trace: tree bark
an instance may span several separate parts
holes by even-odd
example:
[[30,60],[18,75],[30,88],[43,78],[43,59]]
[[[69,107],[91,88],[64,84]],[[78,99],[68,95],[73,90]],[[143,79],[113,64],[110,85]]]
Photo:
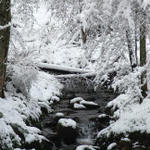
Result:
[[126,37],[128,46],[129,54],[129,58],[132,71],[133,71],[136,66],[135,62],[134,61],[134,55],[133,51],[131,38],[129,29],[127,29],[126,32]]
[[137,44],[138,40],[137,35],[137,26],[135,22],[135,52],[136,64],[138,67],[138,59],[137,52],[138,48]]
[[[6,66],[8,51],[9,47],[10,35],[10,27],[8,26],[8,27],[4,28],[6,27],[0,29],[0,97],[4,97],[4,90],[3,92],[5,82],[6,72]],[[10,1],[11,0],[1,0],[0,3],[0,26],[3,26],[1,27],[8,25],[10,23],[11,19]]]
[[[142,21],[140,29],[140,66],[142,66],[146,65],[146,14],[143,12],[142,12],[144,20],[145,21]],[[142,96],[145,98],[147,95],[147,83],[144,83],[144,81],[146,78],[146,71],[142,74],[141,79],[141,84],[143,84],[143,86],[141,88],[142,92]]]
[[84,30],[83,31],[83,27],[81,27],[81,34],[82,44],[84,45],[86,42],[86,34]]

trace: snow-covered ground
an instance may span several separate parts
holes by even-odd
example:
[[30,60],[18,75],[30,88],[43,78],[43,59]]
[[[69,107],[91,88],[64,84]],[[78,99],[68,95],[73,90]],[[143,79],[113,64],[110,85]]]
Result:
[[[48,73],[39,72],[36,79],[35,79],[31,85],[31,87],[29,93],[30,93],[28,97],[27,97],[22,94],[17,92],[15,87],[10,82],[7,86],[6,98],[4,99],[0,98],[0,140],[1,138],[0,144],[1,148],[6,149],[13,149],[22,145],[22,142],[30,143],[34,141],[37,141],[46,140],[44,136],[41,135],[41,131],[37,128],[28,125],[25,123],[31,119],[38,121],[39,118],[42,113],[41,108],[46,108],[48,112],[49,111],[52,111],[50,104],[52,103],[54,95],[55,96],[59,96],[62,88],[62,86],[54,77],[47,74]],[[25,141],[22,141],[24,137]],[[22,135],[23,137],[19,136]],[[19,133],[21,134],[16,134]]]
[[[4,99],[0,98],[0,138],[1,139],[0,145],[4,146],[4,149],[13,147],[13,143],[20,145],[21,143],[21,137],[15,133],[15,129],[22,133],[25,138],[25,141],[30,143],[35,140],[41,140],[45,138],[40,133],[39,129],[29,126],[25,122],[30,118],[39,120],[38,119],[41,114],[41,108],[43,107],[50,111],[51,111],[50,105],[55,101],[60,101],[59,96],[62,85],[51,75],[38,71],[34,72],[32,67],[37,69],[34,65],[39,63],[63,65],[64,66],[71,67],[84,68],[96,71],[98,74],[95,81],[100,84],[108,79],[108,73],[117,72],[117,75],[114,80],[112,87],[121,93],[123,93],[107,105],[114,113],[113,117],[117,120],[111,123],[108,127],[99,132],[98,137],[103,136],[108,136],[112,133],[117,134],[133,132],[137,131],[150,133],[150,118],[149,120],[150,111],[149,92],[147,97],[143,100],[142,104],[138,103],[141,97],[141,74],[146,67],[137,68],[132,73],[131,70],[128,55],[128,49],[122,31],[118,31],[111,34],[109,32],[105,37],[103,36],[98,38],[98,45],[95,49],[89,48],[91,53],[93,51],[92,58],[93,62],[89,62],[86,57],[89,53],[87,49],[79,45],[79,43],[73,44],[69,43],[65,35],[65,29],[61,28],[62,22],[57,19],[52,17],[53,16],[48,5],[47,1],[41,1],[35,6],[35,4],[31,4],[31,8],[26,13],[20,10],[20,3],[16,3],[12,9],[12,24],[11,35],[10,50],[8,59],[11,65],[14,66],[11,73],[13,82],[8,82],[6,90],[6,98]],[[81,98],[77,98],[70,101],[70,102],[74,107],[76,109],[86,108],[84,104],[93,105],[98,105],[93,102],[86,101]],[[83,20],[82,25],[86,24],[87,28],[86,19],[88,20],[89,12],[92,11],[95,6],[93,5],[90,11],[86,10],[81,14],[76,16]],[[93,147],[87,146],[80,146],[76,149],[78,150],[86,148],[93,150]],[[61,120],[63,124],[67,125],[71,123],[76,124],[71,121]],[[147,67],[148,81],[148,88],[149,86],[149,63]],[[149,57],[150,43],[147,43],[148,53],[148,59]],[[107,27],[107,21],[102,18],[107,16],[100,16]],[[32,8],[33,14],[29,13]],[[8,64],[8,75],[10,72]],[[104,117],[104,115],[100,115],[99,117]],[[115,24],[117,28],[121,28]],[[28,66],[32,66],[30,70]],[[16,89],[20,89],[19,93]],[[110,149],[113,145],[107,148]],[[57,114],[58,116],[63,114]],[[144,2],[149,2],[145,0]]]

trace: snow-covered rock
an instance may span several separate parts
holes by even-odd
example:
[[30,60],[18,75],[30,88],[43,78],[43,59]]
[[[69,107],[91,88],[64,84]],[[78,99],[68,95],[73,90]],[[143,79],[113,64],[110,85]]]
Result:
[[61,119],[58,121],[58,125],[59,124],[64,127],[70,127],[74,129],[78,128],[77,127],[77,123],[73,120],[71,119],[67,119],[63,118],[65,119]]
[[80,103],[81,104],[91,106],[98,106],[97,102],[96,104],[95,102],[82,100]]
[[93,147],[95,146],[87,145],[81,145],[77,147],[76,150],[88,150],[86,149],[91,150],[97,150]]
[[97,117],[99,118],[103,118],[108,116],[106,114],[102,114]]
[[64,114],[59,112],[54,115],[57,117],[64,117]]
[[60,100],[61,99],[57,96],[52,96],[51,99],[51,101],[55,102],[59,102]]
[[111,143],[107,148],[107,150],[113,150],[113,148],[116,148],[117,144],[115,143]]
[[71,144],[75,142],[77,137],[78,133],[77,123],[73,120],[72,119],[68,119],[62,118],[64,119],[60,119],[58,122],[57,127],[57,134],[60,140],[61,139],[64,143],[68,144]]
[[94,109],[99,108],[99,105],[98,104],[91,101],[87,101],[83,100],[79,103],[83,105],[88,109]]
[[86,109],[86,107],[85,106],[81,104],[75,103],[73,106],[74,109]]
[[87,101],[85,100],[81,97],[77,97],[71,100],[70,101],[71,106],[72,105],[74,109],[94,109],[99,107],[99,105],[98,104],[91,101]]
[[74,99],[70,100],[70,104],[78,103],[84,100],[82,97],[75,97],[77,98],[72,98]]

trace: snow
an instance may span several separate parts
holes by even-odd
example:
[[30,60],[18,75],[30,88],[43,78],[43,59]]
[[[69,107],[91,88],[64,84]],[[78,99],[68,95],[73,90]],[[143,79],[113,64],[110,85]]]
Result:
[[85,99],[81,98],[83,97],[75,97],[77,98],[72,98],[74,99],[70,100],[70,104],[72,104],[80,102]]
[[43,72],[39,72],[38,77],[37,75],[37,80],[33,82],[30,90],[30,95],[32,99],[35,99],[47,101],[51,99],[52,97],[52,100],[58,100],[59,102],[59,98],[55,96],[60,94],[60,89],[62,89],[62,85],[54,78],[54,76],[48,74]]
[[[29,99],[22,94],[21,93],[17,93],[15,88],[14,88],[12,83],[7,84],[7,92],[5,92],[6,97],[7,98],[3,99],[0,98],[0,111],[1,115],[0,122],[0,136],[2,145],[4,145],[3,149],[12,148],[13,150],[13,146],[14,142],[20,145],[22,140],[20,136],[14,131],[17,130],[24,136],[25,142],[30,143],[34,141],[39,141],[46,140],[46,138],[45,137],[41,135],[41,131],[37,128],[36,127],[32,127],[26,124],[26,120],[30,120],[28,119],[31,118],[34,120],[38,120],[41,114],[42,114],[41,109],[43,107],[47,109],[49,111],[51,111],[50,102],[51,97],[55,95],[59,95],[62,87],[61,85],[54,77],[42,72],[39,72],[38,77],[33,80],[30,91],[30,95]],[[7,148],[4,146],[7,145]]]
[[70,119],[59,119],[58,123],[65,127],[70,127],[76,129],[77,125],[77,124],[74,120]]
[[59,102],[60,100],[61,99],[57,96],[52,96],[51,99],[52,102]]
[[97,117],[99,118],[103,118],[107,116],[106,114],[102,114]]
[[93,150],[97,150],[93,147],[95,146],[87,145],[81,145],[77,147],[76,150],[86,150],[84,149]]
[[86,70],[72,67],[68,67],[60,65],[52,64],[41,63],[37,65],[41,68],[55,70],[64,71],[74,73],[86,73],[90,72],[90,70]]
[[128,138],[121,138],[121,142],[122,141],[130,142],[131,140]]
[[83,100],[79,102],[81,103],[79,104],[85,105],[89,105],[98,106],[98,104],[91,101],[87,101]]
[[99,132],[98,137],[102,136],[103,135],[109,136],[111,134],[109,133],[119,134],[124,133],[126,135],[127,133],[138,132],[145,133],[150,133],[150,117],[149,119],[150,111],[150,101],[148,96],[143,102],[142,104],[136,104],[136,103],[131,105],[124,109],[122,107],[122,110],[115,112],[115,115],[119,117],[119,119],[103,130]]
[[107,150],[111,150],[116,146],[118,145],[115,143],[111,143],[107,148]]
[[[114,113],[112,117],[115,121],[110,122],[109,126],[99,132],[98,137],[111,135],[111,133],[116,134],[126,134],[137,131],[150,133],[150,101],[149,103],[150,96],[148,90],[148,97],[144,99],[143,103],[139,104],[140,99],[143,98],[141,94],[141,74],[149,68],[148,66],[138,67],[132,72],[131,71],[125,34],[126,27],[130,26],[131,30],[135,24],[134,19],[132,4],[133,0],[123,0],[119,2],[110,0],[106,0],[104,3],[105,10],[101,1],[83,1],[83,8],[81,13],[77,13],[79,9],[70,0],[69,5],[72,9],[70,12],[65,8],[64,3],[58,2],[54,0],[54,12],[52,13],[50,2],[42,1],[42,0],[37,3],[32,1],[28,3],[24,3],[23,1],[12,1],[12,23],[4,26],[0,26],[0,31],[11,26],[11,35],[7,74],[9,79],[11,77],[12,82],[6,84],[6,99],[0,99],[0,137],[2,145],[8,145],[2,149],[13,149],[13,142],[19,145],[21,142],[21,137],[15,133],[14,127],[18,129],[23,135],[26,142],[30,143],[35,140],[41,141],[41,140],[45,139],[41,134],[40,130],[26,124],[26,121],[30,118],[34,120],[38,120],[41,114],[41,108],[45,107],[48,111],[52,111],[50,104],[60,101],[59,95],[61,90],[63,87],[54,76],[40,71],[35,67],[39,66],[41,67],[68,71],[73,72],[84,73],[82,77],[96,76],[95,83],[101,85],[110,78],[108,78],[109,73],[116,72],[116,75],[112,84],[113,90],[118,90],[121,94],[107,105]],[[97,104],[91,101],[87,101],[80,97],[71,100],[70,103],[76,109],[86,108],[86,105],[92,105],[97,106]],[[80,34],[81,25],[85,31],[92,32],[92,36],[87,36],[87,42],[84,46],[80,45],[81,39],[79,34]],[[141,9],[142,8],[147,9],[150,4],[150,0],[137,0]],[[67,126],[74,126],[77,124],[72,120],[62,120],[62,123]],[[100,25],[104,28],[100,35],[94,32],[93,29],[102,30],[95,28]],[[113,12],[111,2],[117,2],[118,6],[112,15],[111,13]],[[58,75],[57,78],[66,77],[73,77],[78,75]],[[106,34],[108,25],[113,30]],[[98,116],[98,118],[105,117],[105,113]],[[63,113],[57,113],[56,116],[63,116]],[[149,85],[149,72],[148,75],[148,87]],[[21,93],[16,92],[17,88]],[[66,21],[73,19],[69,23]],[[82,149],[83,145],[78,147]],[[61,6],[64,10],[59,9]],[[56,6],[60,6],[56,10]],[[73,15],[69,13],[73,11]]]
[[74,109],[86,109],[86,107],[85,106],[81,104],[75,103],[73,106]]
[[11,26],[11,23],[6,24],[8,25],[1,26],[0,24],[0,30],[3,30]]
[[75,97],[77,98],[72,98],[74,99],[70,100],[70,104],[73,104],[73,108],[76,109],[86,109],[86,105],[97,106],[99,105],[91,101],[87,101],[85,100],[81,97]]
[[59,113],[59,112],[54,115],[57,117],[64,117],[64,114],[63,113]]

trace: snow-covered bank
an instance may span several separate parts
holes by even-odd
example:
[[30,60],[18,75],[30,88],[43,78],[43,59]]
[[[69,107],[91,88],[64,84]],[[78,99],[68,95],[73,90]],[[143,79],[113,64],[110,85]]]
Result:
[[[126,136],[128,136],[129,133],[139,132],[140,133],[145,133],[150,134],[150,99],[148,96],[143,102],[142,104],[133,104],[129,106],[128,107],[121,110],[115,114],[119,119],[111,124],[110,126],[103,130],[99,132],[98,137],[103,136],[101,135],[106,135],[108,138],[111,134],[115,134],[118,135],[123,133]],[[113,101],[119,101],[119,98],[120,98],[126,95],[121,95]],[[122,99],[121,99],[122,101],[124,100]]]
[[60,95],[60,91],[62,87],[62,85],[52,76],[48,74],[42,72],[38,72],[37,77],[32,83],[31,85],[29,97],[27,98],[22,94],[17,92],[12,83],[9,83],[9,86],[7,87],[6,98],[4,99],[0,98],[0,140],[0,147],[3,149],[13,149],[18,147],[22,147],[25,143],[32,143],[33,141],[37,141],[41,142],[42,140],[46,140],[44,136],[42,136],[40,130],[32,126],[29,122],[30,119],[37,121],[42,113],[41,108],[45,108],[49,111],[51,111],[51,109],[50,105],[55,97]]
[[[107,115],[109,115],[111,119],[110,118],[108,123],[109,123],[106,127],[99,131],[98,136],[97,134],[98,144],[101,145],[102,143],[104,149],[108,147],[110,143],[117,143],[117,147],[118,147],[120,142],[126,142],[128,141],[121,140],[124,138],[128,138],[130,142],[129,141],[127,145],[131,145],[131,150],[136,142],[137,143],[142,146],[148,147],[150,144],[149,142],[150,130],[150,98],[149,92],[146,98],[143,98],[141,92],[141,88],[142,86],[141,81],[141,77],[143,73],[145,68],[143,67],[138,67],[140,68],[136,68],[133,72],[129,72],[125,75],[119,74],[119,76],[114,78],[114,80],[112,86],[120,92],[120,95],[116,98],[107,104]],[[143,99],[142,101],[140,100]]]

